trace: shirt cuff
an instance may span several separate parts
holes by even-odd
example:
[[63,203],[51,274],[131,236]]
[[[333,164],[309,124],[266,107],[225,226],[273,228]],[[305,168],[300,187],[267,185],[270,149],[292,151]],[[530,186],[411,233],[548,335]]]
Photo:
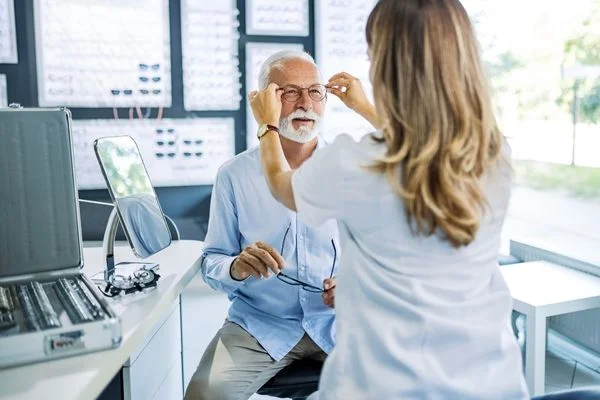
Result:
[[245,284],[249,277],[243,280],[238,280],[234,279],[231,275],[231,266],[237,257],[235,256],[225,258],[221,261],[222,265],[219,278],[219,281],[226,285],[236,287],[240,287]]

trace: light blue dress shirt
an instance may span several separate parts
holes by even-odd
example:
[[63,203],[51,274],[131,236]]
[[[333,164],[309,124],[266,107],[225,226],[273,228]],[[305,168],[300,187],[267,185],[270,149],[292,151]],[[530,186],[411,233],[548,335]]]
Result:
[[[271,195],[261,168],[259,148],[255,147],[240,154],[226,163],[219,169],[213,189],[210,208],[210,216],[201,268],[203,278],[212,288],[225,291],[232,302],[227,319],[238,324],[256,338],[274,360],[280,360],[295,346],[306,332],[323,351],[329,353],[335,344],[334,310],[324,305],[321,294],[309,292],[299,287],[286,284],[273,275],[268,278],[257,279],[251,276],[243,281],[235,281],[230,274],[230,265],[245,247],[257,241],[264,241],[280,252],[284,235],[289,226],[282,255],[286,262],[285,274],[318,287],[322,287],[324,278],[329,278],[333,266],[335,277],[340,257],[337,225],[334,220],[315,228],[309,227],[298,220],[296,214],[277,202]],[[334,249],[331,242],[333,238],[337,253],[334,266]]]

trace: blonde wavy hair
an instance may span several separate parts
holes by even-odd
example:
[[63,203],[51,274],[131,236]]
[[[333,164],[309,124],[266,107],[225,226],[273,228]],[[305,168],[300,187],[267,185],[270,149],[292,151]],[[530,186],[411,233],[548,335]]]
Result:
[[473,27],[465,10],[458,0],[379,0],[368,19],[366,33],[371,59],[370,75],[373,85],[375,105],[379,119],[383,123],[382,134],[388,149],[384,158],[376,162],[372,168],[386,175],[394,190],[403,198],[408,218],[415,233],[430,235],[440,228],[454,248],[466,245],[473,241],[478,230],[486,202],[481,186],[481,177],[500,157],[503,137],[497,125]]

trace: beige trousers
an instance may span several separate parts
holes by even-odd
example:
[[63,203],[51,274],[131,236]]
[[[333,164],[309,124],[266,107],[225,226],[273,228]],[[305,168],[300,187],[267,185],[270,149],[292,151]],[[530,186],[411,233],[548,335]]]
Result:
[[238,325],[227,320],[210,343],[203,355],[199,365],[187,387],[185,395],[185,400],[246,400],[282,369],[296,360],[310,358],[324,361],[327,356],[306,333],[295,347],[280,361],[274,361],[254,337]]

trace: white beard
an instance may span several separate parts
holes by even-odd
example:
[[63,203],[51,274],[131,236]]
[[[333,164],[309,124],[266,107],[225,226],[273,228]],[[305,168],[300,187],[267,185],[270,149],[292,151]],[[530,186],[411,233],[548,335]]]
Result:
[[[279,132],[281,136],[298,143],[307,143],[314,139],[319,133],[321,126],[321,117],[313,111],[307,111],[297,110],[285,118],[280,119]],[[313,127],[301,126],[297,129],[294,128],[292,120],[297,118],[306,118],[314,120]]]

